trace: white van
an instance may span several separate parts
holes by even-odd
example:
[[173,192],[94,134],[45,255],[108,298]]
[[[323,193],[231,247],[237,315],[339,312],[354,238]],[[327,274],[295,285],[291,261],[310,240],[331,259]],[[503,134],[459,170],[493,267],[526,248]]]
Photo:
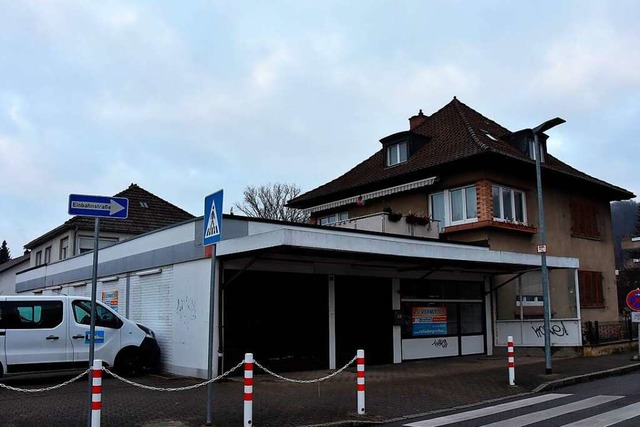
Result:
[[[0,375],[41,370],[88,367],[90,344],[90,326],[91,298],[59,295],[44,296],[0,296]],[[160,350],[153,331],[122,316],[97,300],[96,311],[94,346],[94,358],[100,359],[120,373],[131,376],[158,369],[160,361]]]

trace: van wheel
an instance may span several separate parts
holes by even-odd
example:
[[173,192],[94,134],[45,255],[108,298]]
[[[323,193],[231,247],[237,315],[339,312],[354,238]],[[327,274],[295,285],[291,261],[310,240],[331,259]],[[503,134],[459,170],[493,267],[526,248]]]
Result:
[[117,360],[115,364],[116,371],[124,376],[133,377],[141,375],[143,372],[142,365],[142,361],[139,352],[136,350],[127,350],[119,355]]

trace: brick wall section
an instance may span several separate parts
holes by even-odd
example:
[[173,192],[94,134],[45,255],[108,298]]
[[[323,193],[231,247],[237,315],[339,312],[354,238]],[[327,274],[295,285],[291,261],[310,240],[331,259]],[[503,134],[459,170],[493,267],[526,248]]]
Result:
[[476,183],[476,193],[477,201],[478,217],[478,221],[492,220],[493,218],[492,191],[491,182],[487,180],[481,180]]

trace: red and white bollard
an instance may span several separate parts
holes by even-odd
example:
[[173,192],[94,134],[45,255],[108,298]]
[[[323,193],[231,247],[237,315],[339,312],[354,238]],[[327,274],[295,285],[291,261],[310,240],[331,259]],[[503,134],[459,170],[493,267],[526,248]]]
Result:
[[356,358],[357,366],[357,414],[365,414],[365,365],[364,350],[357,350],[357,360]]
[[251,427],[252,423],[252,413],[253,391],[253,369],[254,361],[252,353],[245,353],[244,366],[244,427]]
[[94,359],[92,370],[92,389],[91,422],[91,427],[100,427],[102,402],[101,398],[102,392],[102,360]]
[[509,381],[509,385],[514,386],[515,384],[515,371],[514,352],[513,337],[508,335],[508,367]]

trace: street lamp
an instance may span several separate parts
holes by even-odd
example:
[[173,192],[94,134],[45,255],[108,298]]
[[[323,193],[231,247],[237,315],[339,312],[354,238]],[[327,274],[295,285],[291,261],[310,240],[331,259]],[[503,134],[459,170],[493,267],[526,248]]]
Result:
[[552,374],[550,331],[550,319],[551,317],[549,295],[549,283],[548,272],[546,262],[546,234],[544,218],[541,177],[541,150],[538,135],[552,128],[566,122],[562,118],[556,117],[545,122],[534,128],[529,130],[533,137],[535,162],[536,166],[537,196],[538,204],[539,226],[539,240],[538,251],[541,255],[541,273],[543,296],[544,326],[545,368],[545,374]]

